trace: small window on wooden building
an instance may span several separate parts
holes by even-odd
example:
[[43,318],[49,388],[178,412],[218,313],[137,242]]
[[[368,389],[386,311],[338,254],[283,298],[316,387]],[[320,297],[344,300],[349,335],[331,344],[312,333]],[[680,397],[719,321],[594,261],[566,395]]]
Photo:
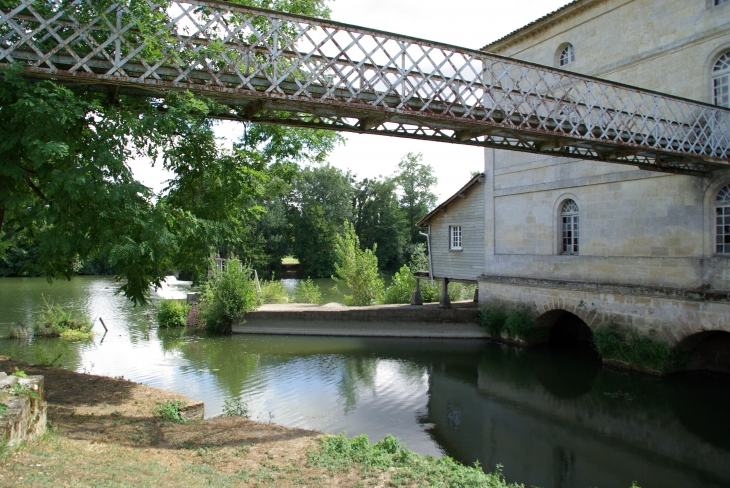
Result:
[[715,201],[716,209],[716,252],[720,254],[730,254],[730,185],[726,185],[719,191]]
[[570,199],[564,202],[561,211],[561,254],[576,255],[579,253],[579,210],[578,206],[574,200]]
[[449,226],[449,250],[462,250],[462,226]]

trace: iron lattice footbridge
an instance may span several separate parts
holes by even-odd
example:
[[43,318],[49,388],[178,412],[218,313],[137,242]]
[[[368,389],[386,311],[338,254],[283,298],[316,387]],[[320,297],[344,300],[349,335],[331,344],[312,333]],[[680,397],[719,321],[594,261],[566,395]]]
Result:
[[22,63],[27,77],[49,78],[81,90],[159,97],[169,90],[186,90],[215,99],[228,108],[218,117],[260,122],[432,140],[635,165],[650,170],[699,175],[730,167],[730,110],[481,52],[328,21],[212,1],[82,0],[6,0],[0,4],[0,64]]

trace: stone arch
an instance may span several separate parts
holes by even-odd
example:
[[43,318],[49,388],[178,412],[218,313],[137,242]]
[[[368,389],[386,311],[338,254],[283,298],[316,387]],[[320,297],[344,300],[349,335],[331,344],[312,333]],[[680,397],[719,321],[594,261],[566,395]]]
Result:
[[539,316],[535,322],[536,326],[545,328],[550,332],[546,334],[549,350],[543,366],[536,374],[538,380],[547,391],[559,398],[577,398],[591,390],[594,381],[601,367],[599,358],[593,347],[592,340],[592,330],[586,321],[574,313],[561,309],[553,309]]
[[726,374],[730,374],[730,332],[714,330],[715,331],[703,331],[685,337],[676,347],[679,359],[683,365],[683,369],[689,371],[709,371]]

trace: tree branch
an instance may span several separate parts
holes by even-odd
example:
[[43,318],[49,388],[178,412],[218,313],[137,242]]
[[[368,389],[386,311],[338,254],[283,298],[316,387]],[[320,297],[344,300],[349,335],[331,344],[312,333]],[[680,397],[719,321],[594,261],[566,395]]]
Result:
[[35,193],[42,199],[47,202],[49,202],[48,198],[44,195],[42,191],[33,183],[27,175],[24,178],[24,180],[30,187],[33,191]]

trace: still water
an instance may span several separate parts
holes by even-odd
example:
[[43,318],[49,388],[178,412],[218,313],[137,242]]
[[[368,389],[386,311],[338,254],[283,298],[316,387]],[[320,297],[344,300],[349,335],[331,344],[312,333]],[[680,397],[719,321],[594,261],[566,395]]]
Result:
[[116,376],[174,391],[205,402],[207,418],[221,414],[225,399],[242,398],[256,420],[335,433],[366,434],[373,440],[391,433],[421,454],[448,455],[468,464],[478,460],[488,471],[500,464],[509,480],[542,487],[629,487],[634,479],[643,487],[730,487],[730,382],[727,378],[698,374],[657,379],[603,370],[593,356],[546,349],[519,349],[485,342],[463,341],[258,336],[210,337],[190,335],[183,331],[163,331],[155,328],[154,307],[135,307],[114,293],[114,283],[106,278],[82,277],[49,285],[42,279],[24,278],[0,279],[0,336],[6,337],[10,322],[31,323],[33,314],[43,305],[41,294],[61,304],[78,307],[93,318],[102,317],[110,330],[106,335],[97,321],[95,340],[87,343],[68,343],[58,339],[0,340],[0,353],[32,362],[57,360],[57,364],[77,371]]

